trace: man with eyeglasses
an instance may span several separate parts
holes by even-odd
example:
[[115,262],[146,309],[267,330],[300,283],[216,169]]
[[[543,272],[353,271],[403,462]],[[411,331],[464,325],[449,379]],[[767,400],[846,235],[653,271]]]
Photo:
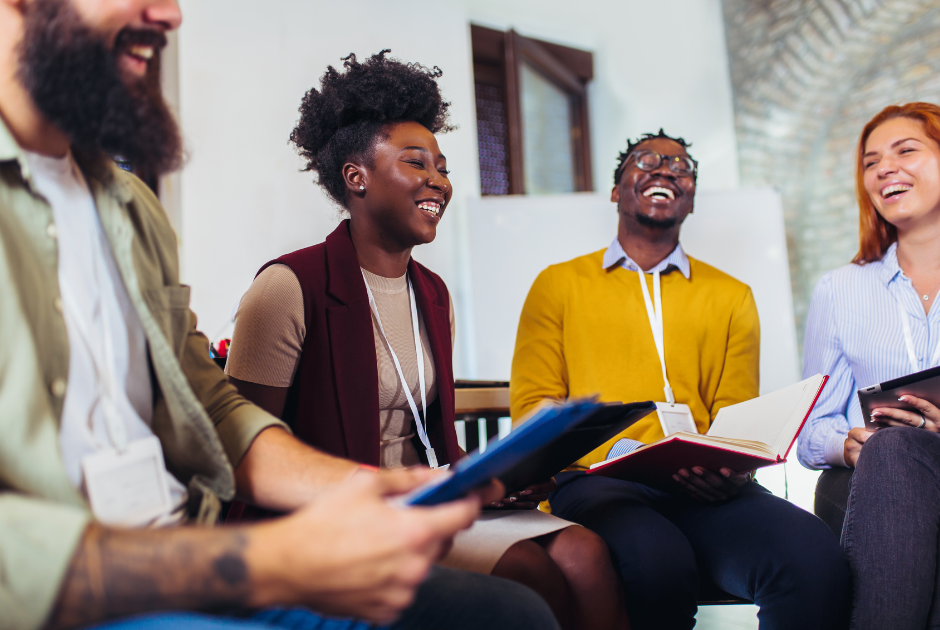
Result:
[[597,394],[607,401],[655,400],[658,410],[556,476],[558,488],[549,498],[553,514],[593,529],[607,542],[625,587],[628,613],[634,630],[693,628],[699,595],[719,589],[759,604],[761,627],[832,630],[847,625],[849,568],[835,538],[818,518],[773,495],[739,471],[692,468],[675,472],[672,493],[637,483],[585,475],[589,465],[620,455],[677,430],[705,433],[720,408],[756,397],[759,389],[759,321],[750,287],[702,262],[687,256],[679,243],[681,225],[693,209],[698,167],[684,139],[670,137],[661,130],[629,142],[615,172],[611,200],[618,205],[619,233],[608,248],[543,270],[530,289],[519,323],[510,388],[512,418],[519,418],[542,401]]

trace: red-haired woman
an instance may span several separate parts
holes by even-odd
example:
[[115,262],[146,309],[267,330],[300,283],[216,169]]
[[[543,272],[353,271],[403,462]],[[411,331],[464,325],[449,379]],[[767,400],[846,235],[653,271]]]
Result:
[[815,290],[808,317],[804,349],[804,374],[827,373],[831,378],[800,438],[798,457],[805,467],[825,470],[816,488],[816,511],[838,532],[854,573],[853,628],[923,629],[940,627],[940,545],[940,400],[928,401],[909,396],[901,397],[918,411],[882,408],[871,412],[885,427],[870,433],[865,427],[855,390],[940,364],[940,308],[933,308],[940,286],[940,107],[923,102],[885,108],[863,128],[858,147],[856,185],[860,214],[860,251],[851,264],[824,275]]

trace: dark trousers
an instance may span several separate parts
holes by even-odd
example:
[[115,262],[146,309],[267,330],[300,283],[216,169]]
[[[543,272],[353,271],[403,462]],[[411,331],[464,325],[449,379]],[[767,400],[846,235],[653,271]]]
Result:
[[851,567],[854,583],[852,629],[865,629],[920,630],[940,627],[940,580],[938,576],[938,540],[940,536],[940,435],[920,429],[894,427],[879,430],[869,438],[862,449],[852,481],[845,521],[842,542]]
[[558,488],[550,498],[553,514],[581,524],[598,533],[606,542],[625,587],[627,610],[633,630],[693,628],[701,579],[727,592],[753,601],[760,607],[759,616],[761,630],[837,630],[847,625],[850,594],[848,565],[836,539],[821,520],[770,493],[756,483],[749,483],[735,499],[720,503],[702,503],[681,495],[662,492],[641,484],[570,472],[557,475]]

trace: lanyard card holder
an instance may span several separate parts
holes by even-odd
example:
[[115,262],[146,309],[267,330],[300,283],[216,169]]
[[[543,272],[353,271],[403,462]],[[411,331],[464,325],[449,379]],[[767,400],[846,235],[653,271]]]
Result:
[[690,408],[687,404],[662,402],[656,402],[657,413],[665,436],[679,431],[691,433],[698,433]]
[[109,448],[83,457],[82,463],[85,485],[92,511],[100,522],[110,525],[131,527],[142,526],[173,509],[166,474],[166,469],[161,444],[154,435],[128,443],[123,451]]

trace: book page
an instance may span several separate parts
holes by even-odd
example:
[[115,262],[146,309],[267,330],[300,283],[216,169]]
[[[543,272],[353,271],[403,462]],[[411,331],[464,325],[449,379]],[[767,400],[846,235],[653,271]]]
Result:
[[706,435],[734,439],[761,442],[769,446],[779,457],[784,455],[810,409],[824,380],[824,376],[816,375],[786,388],[720,410]]

